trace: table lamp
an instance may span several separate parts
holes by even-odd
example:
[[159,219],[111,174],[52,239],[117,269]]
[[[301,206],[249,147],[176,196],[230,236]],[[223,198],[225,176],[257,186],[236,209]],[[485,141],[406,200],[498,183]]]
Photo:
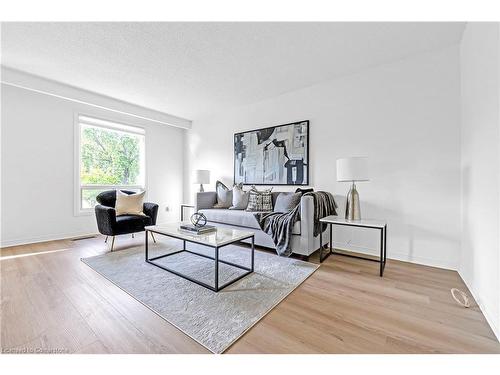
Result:
[[196,184],[200,184],[200,192],[204,192],[203,184],[207,184],[210,183],[210,171],[208,170],[195,170],[194,183]]
[[336,163],[337,171],[337,181],[342,182],[352,182],[352,185],[347,195],[345,218],[347,220],[361,220],[359,197],[356,187],[355,182],[360,181],[369,181],[368,176],[368,161],[367,157],[351,157],[347,158],[337,159]]

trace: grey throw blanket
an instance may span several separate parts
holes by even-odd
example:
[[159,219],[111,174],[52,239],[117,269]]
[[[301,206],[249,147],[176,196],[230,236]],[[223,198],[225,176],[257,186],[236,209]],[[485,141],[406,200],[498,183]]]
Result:
[[262,230],[271,236],[276,247],[277,253],[282,256],[289,256],[291,253],[290,243],[291,239],[293,226],[298,219],[300,214],[299,207],[300,209],[300,204],[287,213],[270,212],[266,213],[258,213],[254,214]]
[[327,216],[332,215],[337,215],[336,210],[338,207],[332,194],[327,192],[319,191],[317,192],[312,192],[304,194],[304,196],[312,196],[314,204],[314,235],[315,237],[319,235],[319,233],[325,231],[328,225],[324,223],[320,223],[320,219]]
[[[273,241],[276,246],[277,253],[281,256],[289,256],[292,252],[290,244],[292,236],[292,230],[296,221],[300,219],[300,203],[294,208],[286,213],[271,212],[267,213],[258,213],[254,214],[258,222],[261,229],[272,237]],[[326,225],[319,222],[320,218],[330,215],[336,215],[336,210],[337,206],[332,194],[325,192],[311,192],[303,195],[313,196],[314,208],[314,237],[326,229]]]

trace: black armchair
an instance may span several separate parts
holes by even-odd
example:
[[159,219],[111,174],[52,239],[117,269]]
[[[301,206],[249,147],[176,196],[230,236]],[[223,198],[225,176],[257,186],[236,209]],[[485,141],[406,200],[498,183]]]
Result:
[[[144,231],[144,227],[150,225],[155,225],[159,206],[153,203],[144,203],[143,207],[143,211],[146,216],[136,215],[124,215],[116,216],[115,206],[116,202],[116,190],[109,190],[99,194],[96,199],[99,204],[95,206],[95,211],[98,229],[101,234],[106,235],[106,244],[109,236],[112,236],[111,252],[113,250],[115,235],[128,234],[132,234],[138,232]],[[135,194],[131,191],[121,190],[124,194]],[[155,241],[153,236],[153,241]]]

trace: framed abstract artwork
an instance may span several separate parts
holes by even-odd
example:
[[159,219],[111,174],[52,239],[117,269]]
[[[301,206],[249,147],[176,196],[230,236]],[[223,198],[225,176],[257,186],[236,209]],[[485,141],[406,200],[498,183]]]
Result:
[[301,121],[292,123],[243,132],[234,134],[234,182],[246,185],[309,185],[309,121]]

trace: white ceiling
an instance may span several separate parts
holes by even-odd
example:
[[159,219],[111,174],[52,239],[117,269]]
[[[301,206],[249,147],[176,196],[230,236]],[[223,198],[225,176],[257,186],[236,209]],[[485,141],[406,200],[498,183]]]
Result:
[[143,106],[190,119],[231,106],[248,104],[320,82],[414,54],[437,49],[459,42],[464,28],[464,23],[2,23],[2,65],[17,69]]

